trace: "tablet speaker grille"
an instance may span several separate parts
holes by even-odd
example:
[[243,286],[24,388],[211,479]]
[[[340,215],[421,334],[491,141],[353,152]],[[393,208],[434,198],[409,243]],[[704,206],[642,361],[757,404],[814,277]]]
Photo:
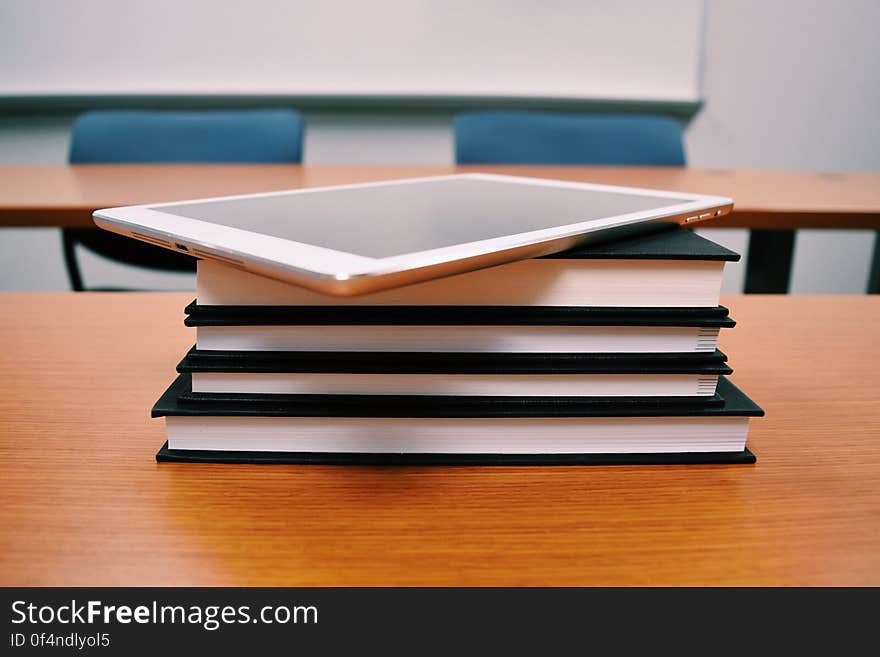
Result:
[[244,269],[245,265],[242,261],[205,252],[198,249],[192,249],[192,254],[197,257],[218,261],[237,268]]
[[136,238],[156,245],[161,246],[169,247],[172,245],[168,241],[141,233],[133,231],[131,231],[131,235]]

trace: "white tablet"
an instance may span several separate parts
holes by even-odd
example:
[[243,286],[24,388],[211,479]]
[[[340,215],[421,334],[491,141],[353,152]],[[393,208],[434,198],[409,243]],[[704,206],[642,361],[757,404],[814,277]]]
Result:
[[307,189],[98,210],[94,214],[95,223],[102,228],[196,257],[215,260],[262,275],[333,295],[350,296],[565,250],[586,241],[654,229],[661,223],[692,223],[731,212],[733,202],[729,198],[571,182],[477,173]]

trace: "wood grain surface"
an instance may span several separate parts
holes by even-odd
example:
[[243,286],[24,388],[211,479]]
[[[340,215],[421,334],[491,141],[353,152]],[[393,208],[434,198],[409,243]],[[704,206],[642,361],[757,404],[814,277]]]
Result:
[[735,212],[730,216],[705,223],[716,227],[781,228],[880,228],[880,173],[836,173],[682,168],[671,167],[489,166],[471,167],[397,166],[206,165],[126,165],[0,165],[0,226],[64,226],[93,227],[91,215],[94,210],[108,207],[287,189],[473,171],[480,171],[722,195],[735,199]]
[[877,385],[880,297],[729,297],[724,300],[739,324],[722,335],[721,345],[736,371],[733,379],[767,410],[767,418],[753,420],[748,444],[759,457],[755,466],[547,467],[341,467],[156,464],[154,454],[164,440],[162,420],[150,420],[149,408],[173,377],[175,362],[194,341],[194,332],[182,326],[182,310],[193,294],[2,293],[0,424],[0,585],[857,585],[880,584],[880,393]]

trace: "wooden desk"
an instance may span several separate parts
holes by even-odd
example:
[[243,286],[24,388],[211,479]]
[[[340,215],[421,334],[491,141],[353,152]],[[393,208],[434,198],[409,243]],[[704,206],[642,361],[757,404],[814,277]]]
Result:
[[182,309],[192,294],[2,293],[0,423],[0,585],[407,585],[676,584],[811,585],[880,584],[880,406],[875,339],[880,318],[880,297],[731,297],[724,300],[740,324],[721,339],[736,372],[733,379],[765,407],[768,417],[753,421],[749,443],[759,459],[755,466],[600,467],[332,467],[157,464],[152,457],[164,440],[162,421],[149,419],[149,408],[174,375],[174,364],[195,338],[182,324]]
[[723,195],[735,198],[735,214],[711,225],[769,229],[818,228],[880,228],[880,173],[827,174],[806,172],[735,170],[705,170],[689,168],[615,167],[482,166],[478,167],[378,166],[210,165],[60,165],[56,166],[0,166],[0,226],[37,226],[92,227],[91,212],[106,207],[214,196],[451,173],[457,171],[483,171]]
[[[150,165],[0,166],[0,228],[18,226],[95,227],[90,216],[94,210],[105,207],[287,189],[474,171],[482,171],[722,195],[736,200],[733,215],[701,224],[707,226],[760,229],[750,237],[745,292],[787,292],[793,263],[794,228],[880,229],[880,173],[830,173],[649,167],[495,166],[463,167],[407,166],[198,165]],[[880,293],[880,251],[875,250],[867,290]]]

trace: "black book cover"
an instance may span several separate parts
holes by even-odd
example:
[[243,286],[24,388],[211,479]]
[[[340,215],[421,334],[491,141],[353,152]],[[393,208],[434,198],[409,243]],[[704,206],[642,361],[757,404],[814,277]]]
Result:
[[522,397],[389,395],[268,395],[265,404],[253,404],[254,395],[228,396],[223,403],[203,402],[190,396],[192,392],[190,374],[180,374],[153,407],[152,417],[177,416],[343,417],[405,417],[409,418],[456,417],[508,418],[513,417],[620,417],[763,416],[764,411],[726,378],[720,377],[716,392],[722,404],[669,404],[662,398],[655,398],[655,403],[625,403],[617,400],[595,403],[595,398],[565,397]]
[[558,253],[542,257],[549,259],[616,259],[639,260],[684,260],[729,261],[734,262],[740,259],[739,254],[698,235],[691,230],[676,225],[667,229],[616,240],[583,245]]
[[722,351],[689,354],[685,359],[676,353],[626,353],[622,354],[542,353],[410,352],[244,351],[199,350],[193,346],[176,367],[179,373],[206,372],[299,373],[450,374],[691,374],[712,376],[729,374],[733,371],[726,363],[727,356]]
[[202,450],[171,450],[166,442],[156,455],[157,462],[247,464],[268,465],[338,465],[361,466],[403,466],[410,465],[433,466],[575,466],[598,465],[666,465],[734,464],[755,464],[756,456],[747,448],[740,452],[709,452],[610,454],[393,454],[357,453],[279,452],[218,451]]
[[468,325],[515,326],[553,325],[558,326],[637,326],[731,328],[736,324],[726,307],[704,308],[631,308],[524,306],[322,306],[204,306],[194,300],[185,309],[185,326],[336,325],[440,325],[445,326]]

